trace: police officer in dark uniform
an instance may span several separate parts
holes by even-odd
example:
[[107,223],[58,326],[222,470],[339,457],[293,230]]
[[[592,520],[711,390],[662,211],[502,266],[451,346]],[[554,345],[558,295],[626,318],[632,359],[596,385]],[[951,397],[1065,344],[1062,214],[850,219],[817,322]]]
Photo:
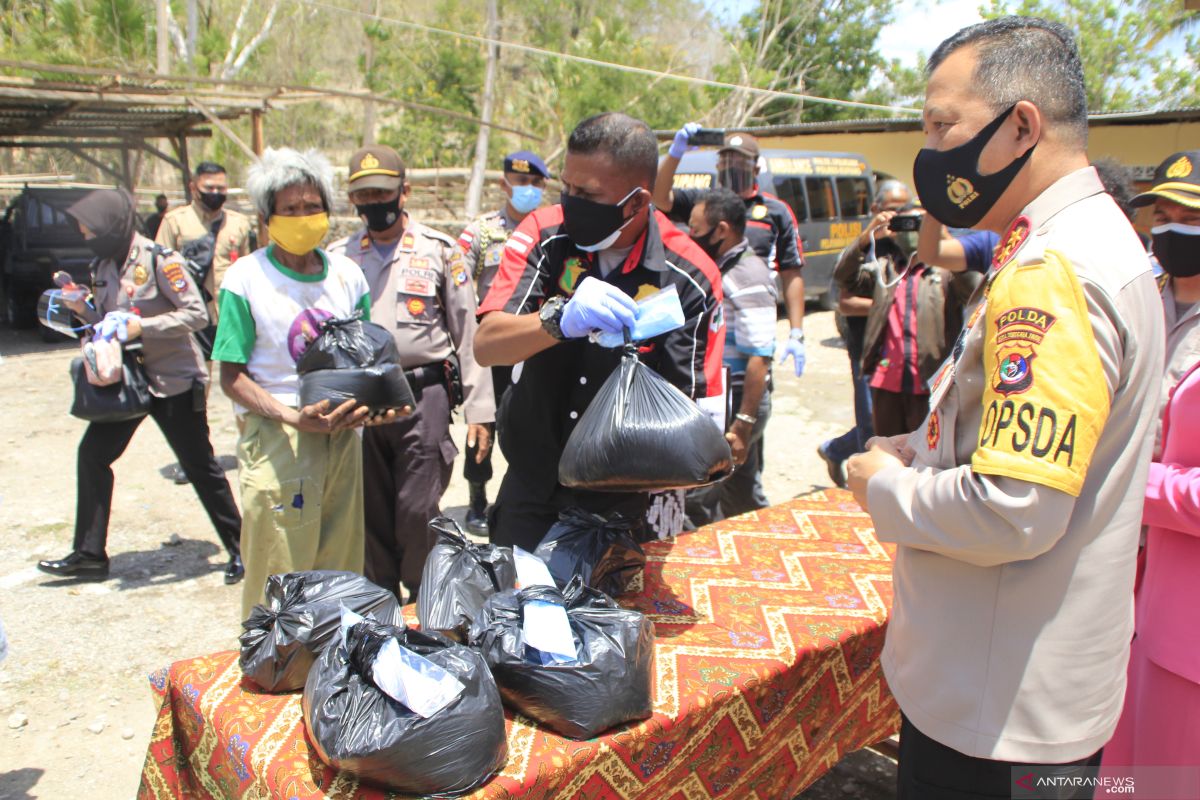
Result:
[[[779,272],[790,326],[789,340],[784,344],[781,363],[792,357],[796,377],[802,375],[805,364],[803,321],[805,296],[801,272],[804,262],[797,232],[797,222],[791,208],[776,196],[762,191],[758,183],[760,149],[756,138],[744,133],[726,134],[724,145],[718,151],[718,184],[743,197],[747,208],[746,236],[755,253]],[[653,200],[657,208],[668,214],[671,220],[687,226],[693,208],[704,190],[700,189],[672,189],[673,179],[683,154],[694,147],[688,143],[690,135],[700,128],[697,123],[687,123],[676,135],[658,170]]]
[[[507,199],[503,207],[482,216],[471,222],[460,234],[458,243],[464,254],[464,263],[474,282],[478,302],[482,302],[501,263],[504,247],[508,237],[527,216],[541,205],[549,172],[541,157],[524,149],[510,154],[504,158],[502,187]],[[478,535],[487,535],[486,511],[487,505],[486,484],[492,477],[491,450],[481,451],[474,440],[468,440],[462,475],[469,485],[469,505],[466,516],[466,529]],[[491,367],[496,409],[500,407],[503,394],[510,384],[512,368],[508,366]]]
[[617,366],[622,353],[588,341],[595,330],[617,332],[633,324],[636,299],[672,285],[678,290],[686,321],[682,328],[645,342],[638,353],[643,362],[701,404],[725,404],[720,372],[725,335],[719,274],[712,260],[650,203],[657,164],[657,146],[649,126],[624,114],[612,112],[589,117],[573,130],[560,179],[563,185],[562,203],[532,212],[508,238],[500,268],[481,307],[474,352],[481,365],[520,364],[502,412],[502,448],[509,465],[489,520],[489,536],[494,543],[534,549],[564,509],[574,505],[599,514],[619,513],[643,521],[649,497],[645,493],[595,492],[568,489],[558,483],[558,462],[568,437],[602,384]]

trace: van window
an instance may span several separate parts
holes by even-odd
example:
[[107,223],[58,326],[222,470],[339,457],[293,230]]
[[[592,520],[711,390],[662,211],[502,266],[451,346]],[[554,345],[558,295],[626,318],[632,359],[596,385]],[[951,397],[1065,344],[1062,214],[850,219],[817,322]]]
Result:
[[774,176],[775,194],[784,202],[790,206],[798,221],[804,221],[808,218],[804,195],[803,179],[799,177],[788,177]]
[[837,178],[837,187],[840,213],[840,217],[860,217],[868,215],[871,201],[868,183],[865,178]]
[[806,178],[805,182],[806,196],[811,220],[815,221],[826,220],[834,218],[836,213],[832,180],[827,178]]

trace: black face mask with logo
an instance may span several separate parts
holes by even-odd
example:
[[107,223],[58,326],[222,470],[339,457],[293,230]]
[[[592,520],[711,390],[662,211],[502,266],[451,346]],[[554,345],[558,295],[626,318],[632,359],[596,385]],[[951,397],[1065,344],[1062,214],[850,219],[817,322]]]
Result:
[[979,158],[988,143],[1015,108],[1015,103],[998,116],[974,137],[960,146],[944,151],[927,148],[920,150],[914,164],[914,181],[922,206],[936,219],[948,227],[971,228],[978,224],[997,202],[1033,153],[1036,143],[1004,168],[990,175],[981,175],[978,166]]
[[382,232],[391,227],[400,217],[402,210],[399,196],[391,200],[373,203],[355,204],[356,211],[360,217],[364,218],[367,228],[374,232]]

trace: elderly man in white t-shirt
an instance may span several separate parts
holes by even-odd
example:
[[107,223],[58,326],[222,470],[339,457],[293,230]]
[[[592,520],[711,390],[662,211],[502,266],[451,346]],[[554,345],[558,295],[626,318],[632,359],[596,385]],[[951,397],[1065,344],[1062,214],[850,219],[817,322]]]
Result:
[[[369,319],[370,291],[362,271],[352,261],[317,248],[327,232],[333,173],[329,161],[314,150],[303,153],[283,148],[267,150],[250,171],[245,187],[269,233],[270,244],[233,264],[224,276],[219,298],[220,317],[212,358],[221,363],[221,387],[237,406],[242,432],[238,447],[239,476],[243,511],[242,551],[246,572],[243,597],[243,618],[263,599],[264,583],[270,574],[317,569],[363,571],[364,535],[361,443],[353,428],[366,424],[368,409],[349,400],[332,410],[326,402],[299,408],[296,362],[327,319],[348,317],[357,311]],[[392,421],[394,412],[375,421]]]

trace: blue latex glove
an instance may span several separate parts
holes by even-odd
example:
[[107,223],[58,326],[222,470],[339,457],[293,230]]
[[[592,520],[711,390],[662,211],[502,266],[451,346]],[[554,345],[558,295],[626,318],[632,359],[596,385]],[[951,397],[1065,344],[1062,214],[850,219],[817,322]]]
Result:
[[699,123],[693,122],[688,122],[676,133],[668,150],[668,155],[677,159],[681,158],[685,152],[697,149],[697,146],[689,144],[689,137],[701,127]]
[[95,327],[96,335],[101,340],[109,340],[115,337],[121,342],[126,342],[128,338],[127,326],[129,321],[135,318],[134,314],[124,311],[112,311],[107,313],[101,322]]
[[792,356],[794,367],[796,377],[802,376],[806,362],[806,358],[805,343],[801,340],[789,338],[784,346],[783,353],[780,359],[780,365],[784,364],[789,356]]
[[569,338],[577,338],[587,336],[594,330],[619,333],[624,329],[633,327],[637,314],[637,306],[633,299],[616,287],[601,280],[588,276],[579,283],[574,294],[564,307],[560,327],[564,335]]

